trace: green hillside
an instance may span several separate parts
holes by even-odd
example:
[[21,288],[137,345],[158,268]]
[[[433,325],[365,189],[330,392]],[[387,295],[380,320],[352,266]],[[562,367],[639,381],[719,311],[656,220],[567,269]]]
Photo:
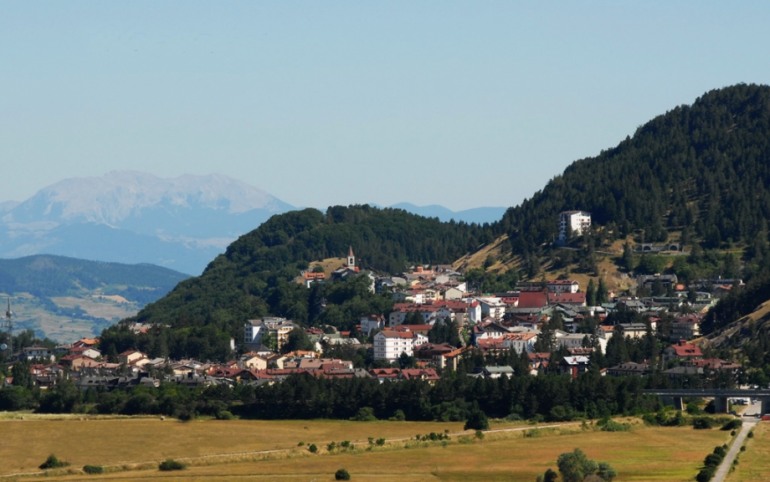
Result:
[[[166,325],[171,328],[158,330],[146,338],[137,340],[119,326],[105,332],[103,346],[113,345],[116,352],[136,344],[153,354],[169,353],[175,356],[195,356],[205,358],[220,358],[227,355],[230,337],[240,338],[244,320],[269,314],[289,317],[295,321],[311,325],[324,322],[347,330],[362,316],[385,309],[389,300],[369,293],[367,281],[354,279],[342,284],[309,290],[294,280],[313,261],[334,257],[346,256],[350,247],[354,247],[358,266],[376,271],[399,273],[412,263],[448,264],[493,238],[489,227],[459,223],[443,223],[433,218],[425,218],[397,209],[381,209],[363,206],[331,207],[324,213],[312,208],[275,216],[255,230],[241,237],[210,264],[201,276],[181,283],[166,297],[146,307],[135,317],[138,321]],[[321,300],[327,300],[336,306],[320,312]]]
[[556,236],[558,213],[565,210],[583,210],[591,212],[594,225],[602,226],[619,238],[636,232],[647,242],[663,242],[672,230],[681,230],[684,243],[697,242],[707,249],[741,245],[748,247],[747,260],[766,255],[768,230],[767,221],[770,213],[770,86],[738,85],[708,92],[689,106],[680,106],[638,128],[635,134],[595,157],[576,161],[531,198],[508,210],[501,221],[501,229],[510,235],[513,250],[520,254],[537,251],[543,243],[550,243]]
[[63,342],[99,334],[101,330],[121,319],[134,314],[145,305],[162,297],[187,276],[169,269],[147,264],[133,265],[90,261],[51,255],[37,255],[14,259],[0,259],[0,294],[11,302],[14,313],[15,330],[33,330],[39,337],[48,337]]

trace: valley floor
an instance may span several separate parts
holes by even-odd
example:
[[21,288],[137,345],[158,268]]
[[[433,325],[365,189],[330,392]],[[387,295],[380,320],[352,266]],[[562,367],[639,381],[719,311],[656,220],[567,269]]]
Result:
[[[523,423],[494,423],[481,440],[471,431],[463,432],[461,423],[312,421],[199,420],[185,423],[161,418],[120,418],[42,417],[27,414],[22,421],[18,416],[0,417],[0,432],[4,434],[4,442],[0,447],[0,478],[15,479],[42,473],[37,468],[51,453],[72,464],[68,468],[49,471],[45,480],[83,480],[82,467],[87,464],[104,466],[106,474],[87,476],[89,480],[136,480],[160,478],[169,480],[333,480],[336,469],[347,468],[353,480],[404,481],[443,480],[513,480],[532,481],[555,463],[559,454],[580,448],[593,460],[609,462],[617,472],[619,481],[685,481],[693,479],[706,455],[717,445],[729,442],[729,433],[717,430],[695,430],[691,427],[666,428],[645,426],[635,420],[632,430],[625,432],[599,432],[590,424],[570,423],[557,427],[536,426]],[[168,458],[186,462],[189,468],[179,472],[159,472],[156,464]],[[447,442],[417,442],[414,436],[431,432],[451,435]],[[346,441],[353,443],[354,449],[335,449],[329,454],[328,443]],[[752,445],[763,448],[766,431],[758,430]],[[369,443],[369,437],[387,439],[383,446]],[[307,449],[315,443],[319,450],[315,455]]]

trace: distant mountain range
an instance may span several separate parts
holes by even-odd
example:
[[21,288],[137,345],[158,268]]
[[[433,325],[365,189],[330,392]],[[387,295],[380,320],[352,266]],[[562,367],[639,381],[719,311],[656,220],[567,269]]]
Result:
[[120,171],[97,177],[67,179],[43,189],[24,202],[0,204],[0,257],[11,258],[41,253],[55,254],[79,258],[127,263],[151,263],[192,274],[200,273],[209,262],[237,237],[256,228],[272,215],[289,211],[294,207],[259,189],[221,175],[192,176],[188,175],[167,179],[140,172]]
[[413,214],[431,218],[437,218],[441,221],[448,222],[452,220],[459,222],[474,223],[480,224],[487,223],[493,223],[500,220],[506,211],[507,207],[481,207],[458,211],[454,211],[439,205],[418,206],[410,203],[400,203],[390,206],[390,207],[404,210]]
[[[296,209],[291,205],[262,190],[222,175],[187,175],[166,179],[135,171],[114,171],[100,177],[75,178],[64,180],[43,189],[23,202],[0,202],[0,258],[14,258],[36,254],[51,254],[84,259],[125,263],[151,263],[193,275],[198,274],[236,238],[255,229],[272,216]],[[441,206],[419,206],[403,203],[392,206],[422,216],[473,223],[495,222],[502,217],[506,208],[480,208],[454,212]]]

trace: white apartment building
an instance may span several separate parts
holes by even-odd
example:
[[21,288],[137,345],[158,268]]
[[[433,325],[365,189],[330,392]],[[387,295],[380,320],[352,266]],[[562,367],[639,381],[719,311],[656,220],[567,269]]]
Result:
[[395,362],[404,352],[409,356],[413,356],[415,347],[417,347],[428,342],[427,336],[410,331],[398,331],[389,329],[385,329],[377,333],[374,337],[374,360],[385,360],[389,362]]
[[591,226],[591,213],[584,211],[566,211],[559,214],[559,242],[565,242],[570,235],[578,236],[588,231]]

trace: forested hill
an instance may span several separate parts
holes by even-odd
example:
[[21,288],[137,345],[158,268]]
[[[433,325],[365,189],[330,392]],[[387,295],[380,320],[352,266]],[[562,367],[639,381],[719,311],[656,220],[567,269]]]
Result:
[[686,240],[697,240],[706,248],[718,248],[729,241],[750,244],[757,238],[767,239],[767,219],[770,213],[770,86],[738,85],[707,92],[690,106],[680,106],[638,128],[633,136],[595,157],[576,161],[531,198],[507,211],[500,227],[509,234],[515,253],[533,252],[540,244],[552,241],[556,235],[558,212],[566,210],[591,211],[594,224],[615,228],[621,237],[633,230],[644,230],[646,241],[662,241],[667,236],[667,228],[687,227],[683,234]]
[[[444,222],[411,214],[399,209],[381,209],[363,206],[331,207],[324,213],[312,208],[274,216],[258,228],[233,242],[224,253],[212,261],[201,276],[182,282],[166,297],[148,306],[136,316],[139,321],[169,325],[170,329],[163,333],[164,341],[145,340],[149,345],[139,345],[154,354],[168,350],[171,354],[212,358],[226,356],[230,336],[240,338],[244,320],[270,314],[288,317],[295,321],[308,324],[323,322],[349,329],[359,316],[382,311],[385,307],[371,305],[382,302],[382,298],[369,296],[367,286],[350,282],[343,286],[355,293],[334,293],[331,284],[322,295],[293,281],[313,261],[333,257],[345,257],[350,247],[354,249],[358,265],[363,268],[398,274],[411,263],[448,264],[492,239],[491,227],[464,223]],[[104,332],[104,345],[113,344],[116,351],[136,343],[119,326]],[[345,307],[325,310],[325,319],[319,319],[312,298],[319,295],[333,303],[336,299],[350,301]]]
[[103,289],[106,294],[122,296],[128,300],[143,305],[155,300],[167,293],[178,283],[189,276],[169,269],[149,264],[127,264],[90,261],[54,255],[35,255],[14,259],[0,259],[0,293],[28,293],[34,296],[45,298],[60,296],[77,296]]

